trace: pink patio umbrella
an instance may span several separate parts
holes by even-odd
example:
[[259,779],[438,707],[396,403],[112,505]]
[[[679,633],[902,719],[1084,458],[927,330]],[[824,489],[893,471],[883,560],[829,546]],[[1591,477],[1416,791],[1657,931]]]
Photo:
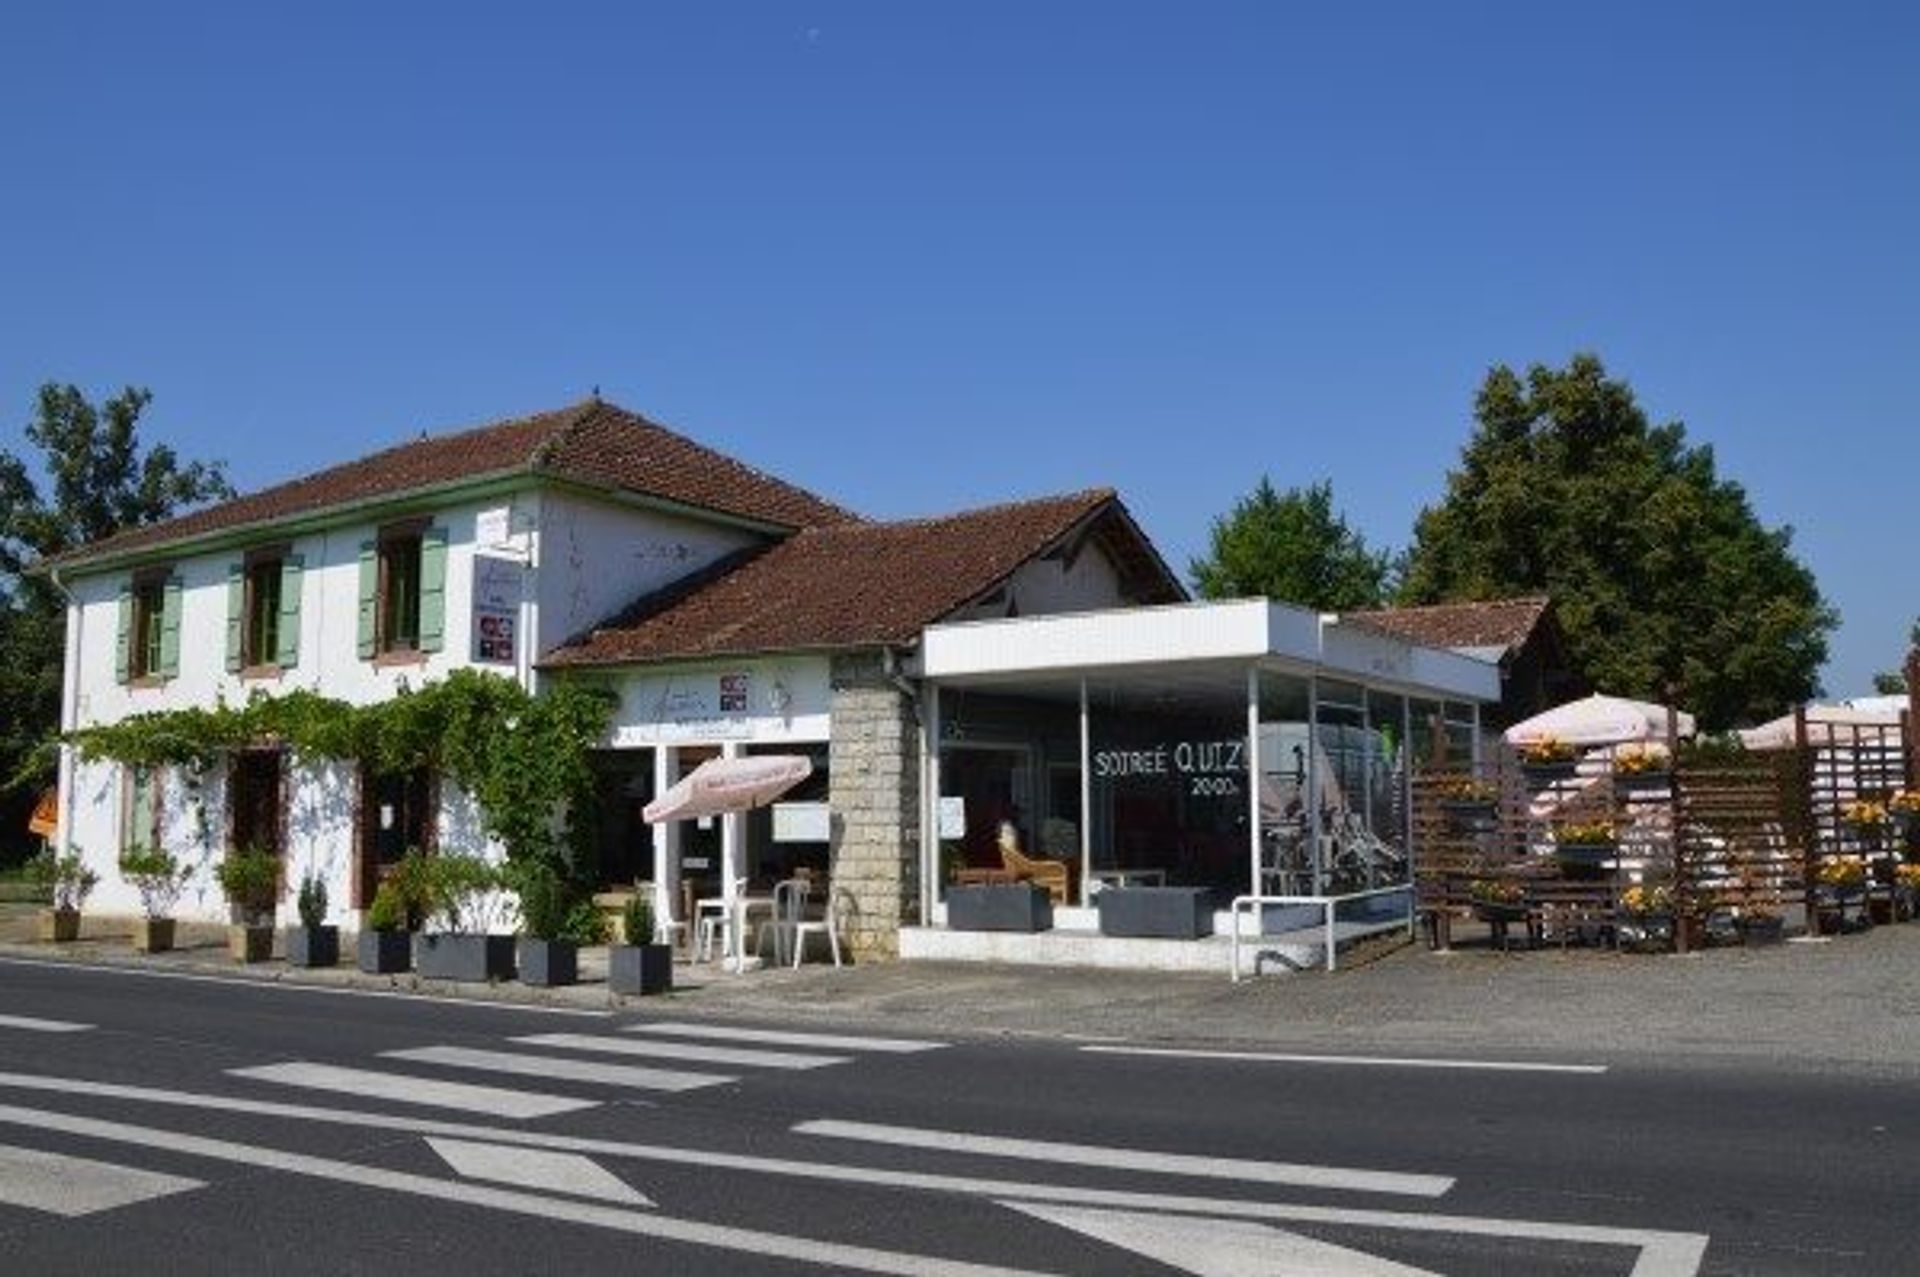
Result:
[[[642,809],[644,822],[651,824],[742,812],[771,802],[811,775],[812,763],[805,756],[781,755],[710,758]],[[722,897],[731,928],[740,928],[732,838],[722,839]],[[736,970],[744,966],[744,939],[737,934],[731,936]]]

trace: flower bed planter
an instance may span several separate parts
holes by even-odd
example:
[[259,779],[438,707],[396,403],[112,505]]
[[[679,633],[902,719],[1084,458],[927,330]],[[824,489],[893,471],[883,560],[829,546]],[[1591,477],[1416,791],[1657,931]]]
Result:
[[1672,773],[1667,771],[1647,771],[1634,773],[1615,773],[1613,778],[1615,787],[1621,796],[1629,801],[1641,801],[1664,797],[1672,788]]
[[1213,935],[1213,913],[1210,894],[1206,888],[1170,887],[1129,887],[1104,889],[1097,898],[1101,934],[1111,937],[1198,939]]
[[572,941],[541,939],[523,936],[517,940],[516,959],[521,983],[535,987],[551,987],[572,985],[578,982],[578,944]]
[[1507,903],[1500,903],[1476,900],[1471,907],[1475,918],[1483,922],[1503,925],[1526,921],[1529,915],[1529,907],[1525,902]]
[[333,967],[339,962],[339,929],[335,925],[310,928],[302,926],[288,929],[285,942],[287,961],[290,966],[306,968]]
[[1440,805],[1450,829],[1460,833],[1477,834],[1493,832],[1497,827],[1497,805],[1491,801],[1457,800],[1445,800]]
[[45,909],[39,914],[38,933],[42,942],[61,943],[75,941],[79,938],[80,911],[71,909]]
[[1572,879],[1592,880],[1605,876],[1618,856],[1617,844],[1595,844],[1557,844],[1553,854],[1563,876]]
[[228,942],[229,951],[234,960],[245,963],[256,963],[269,960],[272,956],[274,936],[274,927],[270,923],[266,925],[238,924],[229,925]]
[[508,935],[461,933],[422,933],[416,937],[414,960],[416,972],[423,978],[475,983],[512,979],[515,973],[515,937]]
[[361,972],[369,974],[394,974],[409,971],[412,962],[413,946],[411,933],[400,930],[379,930],[369,928],[359,931],[357,943],[357,966]]
[[1756,947],[1781,944],[1784,939],[1784,919],[1778,916],[1762,918],[1747,918],[1742,921],[1739,928],[1742,942],[1745,946]]
[[1577,768],[1576,760],[1570,760],[1551,762],[1528,762],[1521,765],[1522,775],[1529,784],[1537,787],[1569,779],[1574,776]]
[[1034,933],[1049,930],[1053,927],[1051,898],[1048,890],[1035,884],[1034,883],[988,884],[950,887],[947,894],[947,925],[950,930]]
[[175,934],[175,920],[171,918],[145,918],[136,922],[133,937],[134,948],[139,952],[150,953],[164,952],[173,949]]
[[631,996],[648,996],[670,992],[672,987],[672,947],[666,944],[612,945],[609,950],[609,988],[614,993]]

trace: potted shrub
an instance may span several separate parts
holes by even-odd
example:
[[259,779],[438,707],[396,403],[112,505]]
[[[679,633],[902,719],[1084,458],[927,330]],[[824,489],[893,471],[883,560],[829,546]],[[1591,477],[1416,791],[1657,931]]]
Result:
[[1564,875],[1570,878],[1589,878],[1599,876],[1618,853],[1617,831],[1609,821],[1571,822],[1557,827],[1553,832],[1555,856]]
[[1664,949],[1672,941],[1674,934],[1674,900],[1672,890],[1664,885],[1650,884],[1634,884],[1622,891],[1619,900],[1620,939],[1623,945]]
[[297,914],[301,924],[288,930],[286,947],[288,964],[304,968],[331,967],[338,964],[339,957],[339,928],[325,924],[328,908],[328,892],[323,879],[310,871],[303,876],[297,897]]
[[1612,771],[1615,788],[1629,801],[1656,795],[1670,789],[1672,781],[1671,763],[1666,749],[1651,745],[1631,745],[1622,748],[1614,755]]
[[1520,764],[1523,774],[1530,784],[1539,785],[1570,778],[1576,770],[1578,751],[1572,744],[1552,735],[1546,735],[1523,743],[1518,748]]
[[495,924],[502,920],[500,871],[478,856],[449,853],[427,858],[427,920],[415,943],[415,964],[418,974],[427,978],[477,982],[512,979],[514,974],[514,936],[494,933]]
[[1784,936],[1784,920],[1781,908],[1777,901],[1763,898],[1751,898],[1741,907],[1736,924],[1743,944],[1755,947],[1782,943]]
[[1874,798],[1859,798],[1843,804],[1840,814],[1842,823],[1852,831],[1857,838],[1871,846],[1877,846],[1881,836],[1891,822],[1891,814],[1887,803]]
[[155,953],[173,948],[175,923],[171,913],[185,887],[191,869],[181,865],[172,854],[158,847],[145,849],[130,848],[121,855],[117,866],[122,877],[136,888],[141,898],[143,916],[134,933],[134,948],[140,952]]
[[1495,826],[1498,791],[1492,783],[1468,776],[1447,781],[1439,788],[1439,804],[1447,819],[1449,827],[1456,832],[1471,833],[1491,832]]
[[534,865],[515,872],[521,924],[515,956],[520,982],[537,987],[572,985],[578,981],[578,953],[581,945],[602,943],[606,925],[590,900],[575,901],[562,878],[548,866]]
[[39,922],[40,940],[50,942],[67,942],[77,940],[79,935],[80,913],[86,899],[98,882],[98,875],[87,867],[79,852],[57,857],[50,848],[35,860],[35,875],[48,897],[49,907],[41,912]]
[[1483,878],[1472,880],[1467,890],[1475,915],[1483,921],[1501,924],[1524,920],[1527,916],[1527,891],[1524,883],[1509,878]]
[[609,988],[616,994],[642,996],[670,992],[672,985],[672,946],[654,942],[654,915],[650,887],[637,890],[622,914],[623,943],[609,948]]
[[393,880],[381,883],[368,907],[357,941],[357,965],[360,971],[369,974],[392,974],[405,972],[410,969],[412,957],[412,936],[407,924],[407,906],[401,889]]
[[230,849],[217,868],[216,877],[236,916],[229,928],[229,949],[237,961],[252,963],[266,960],[271,957],[279,885],[280,865],[278,857],[262,849]]
[[1916,833],[1920,833],[1920,790],[1902,790],[1895,793],[1887,803],[1889,817],[1897,832],[1911,843]]

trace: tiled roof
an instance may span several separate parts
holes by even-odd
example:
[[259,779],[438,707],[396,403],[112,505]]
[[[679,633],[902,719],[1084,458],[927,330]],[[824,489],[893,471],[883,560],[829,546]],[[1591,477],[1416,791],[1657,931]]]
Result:
[[1376,610],[1350,614],[1346,619],[1378,628],[1398,637],[1427,646],[1443,648],[1495,648],[1510,650],[1523,644],[1534,631],[1551,605],[1547,596],[1528,596],[1507,599]]
[[912,642],[924,628],[990,593],[1021,565],[1083,533],[1107,545],[1140,602],[1169,602],[1185,595],[1111,490],[1098,490],[986,508],[937,518],[887,523],[847,523],[810,527],[775,545],[740,553],[692,579],[646,597],[622,614],[550,652],[543,663],[555,667],[633,663],[804,649],[853,647]]
[[858,517],[819,497],[712,450],[632,412],[594,398],[570,407],[447,434],[431,435],[161,523],[133,529],[51,559],[54,565],[76,564],[225,531],[321,513],[330,508],[407,494],[451,483],[519,472],[615,489],[785,528],[845,522]]

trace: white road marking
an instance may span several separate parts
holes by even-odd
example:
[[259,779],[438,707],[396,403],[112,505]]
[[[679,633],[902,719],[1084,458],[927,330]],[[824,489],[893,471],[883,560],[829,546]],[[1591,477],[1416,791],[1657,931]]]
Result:
[[710,1045],[571,1033],[554,1033],[522,1036],[511,1039],[518,1044],[688,1061],[699,1063],[778,1069],[807,1069],[850,1063],[851,1057],[754,1050]]
[[57,1033],[66,1033],[86,1031],[92,1029],[92,1025],[66,1021],[0,1014],[0,1029],[13,1029]]
[[1013,1210],[1145,1256],[1174,1269],[1204,1277],[1439,1277],[1434,1273],[1266,1225],[1212,1219],[1003,1202]]
[[422,1063],[581,1082],[596,1083],[657,1091],[680,1092],[737,1081],[735,1077],[702,1073],[654,1069],[554,1056],[533,1056],[452,1046],[434,1046],[382,1052],[383,1057]]
[[463,1176],[531,1190],[541,1190],[650,1208],[656,1203],[584,1155],[430,1136],[426,1141],[450,1167]]
[[687,1022],[646,1022],[624,1026],[623,1031],[633,1033],[669,1034],[675,1036],[835,1050],[865,1051],[879,1053],[913,1053],[940,1049],[949,1044],[927,1040],[869,1037],[755,1029]]
[[1444,1195],[1456,1183],[1452,1177],[1189,1155],[1095,1145],[1032,1140],[856,1122],[817,1120],[800,1123],[792,1129],[797,1133],[897,1146],[976,1154],[997,1157],[1195,1177],[1340,1190],[1432,1197]]
[[594,1101],[322,1064],[301,1061],[229,1070],[230,1076],[406,1103],[456,1109],[518,1119],[537,1118],[596,1106]]
[[364,988],[311,983],[288,979],[235,977],[102,963],[49,960],[0,956],[0,965],[13,965],[65,971],[235,986],[264,991],[316,994],[410,1001],[460,1008],[478,1008],[538,1014],[606,1019],[616,1014],[612,1011],[406,992],[401,990]]
[[[392,1115],[386,1113],[297,1105],[0,1071],[0,1088],[114,1099],[229,1113],[240,1113],[484,1141],[830,1183],[967,1195],[996,1200],[1017,1199],[1231,1218],[1279,1220],[1639,1248],[1641,1258],[1628,1277],[1694,1277],[1709,1239],[1703,1234],[1411,1212],[1347,1209],[1176,1194],[1157,1194],[911,1172],[888,1167],[864,1167],[725,1153],[713,1149],[637,1144],[561,1134]],[[0,1107],[0,1121],[10,1114],[36,1115],[34,1110]]]
[[1516,1061],[1482,1061],[1445,1058],[1385,1057],[1258,1052],[1236,1052],[1193,1049],[1120,1046],[1081,1046],[1080,1050],[1087,1053],[1210,1060],[1228,1062],[1281,1063],[1323,1065],[1527,1072],[1592,1075],[1605,1074],[1610,1066],[1589,1064],[1568,1064]]
[[1041,1277],[1026,1271],[796,1237],[790,1232],[771,1233],[718,1225],[480,1185],[445,1180],[270,1148],[70,1115],[0,1105],[0,1122],[273,1170],[343,1184],[489,1208],[539,1218],[848,1271],[896,1274],[900,1277],[991,1277],[1002,1274]]
[[201,1187],[203,1181],[42,1151],[0,1144],[0,1202],[72,1218],[79,1217]]

